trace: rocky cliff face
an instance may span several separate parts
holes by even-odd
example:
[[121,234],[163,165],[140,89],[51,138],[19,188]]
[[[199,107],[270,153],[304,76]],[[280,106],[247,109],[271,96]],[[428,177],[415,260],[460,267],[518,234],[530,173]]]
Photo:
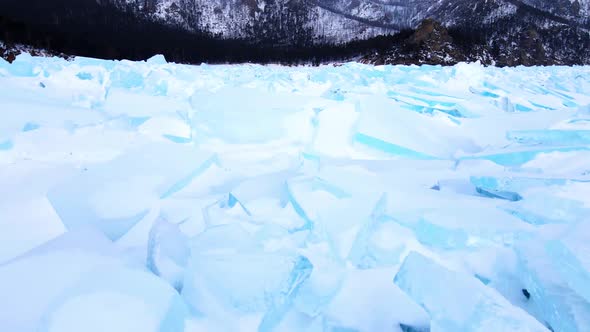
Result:
[[408,36],[393,43],[388,49],[361,57],[360,62],[372,64],[414,64],[451,65],[464,61],[473,62],[478,61],[487,65],[512,66],[590,64],[590,36],[583,30],[566,26],[558,26],[541,28],[530,25],[520,25],[507,22],[500,24],[496,30],[469,31],[462,29],[448,29],[441,24],[431,19],[423,20],[419,27]]
[[438,22],[431,19],[426,19],[420,24],[418,28],[406,37],[391,45],[389,49],[384,52],[378,52],[362,57],[359,61],[363,63],[379,65],[390,64],[403,64],[407,65],[412,64],[450,65],[464,61],[481,61],[485,63],[490,63],[491,58],[488,52],[481,47],[469,49],[456,42],[449,32],[448,29]]

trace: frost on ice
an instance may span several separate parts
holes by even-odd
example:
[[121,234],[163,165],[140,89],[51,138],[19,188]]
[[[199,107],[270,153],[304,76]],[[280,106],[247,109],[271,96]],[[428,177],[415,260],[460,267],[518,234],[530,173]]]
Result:
[[587,67],[485,68],[475,63],[450,67],[373,67],[350,63],[339,67],[221,66],[189,66],[170,64],[160,55],[145,62],[107,61],[78,57],[71,61],[22,55],[11,64],[0,61],[0,331],[366,331],[589,331],[590,319],[590,119],[590,71]]

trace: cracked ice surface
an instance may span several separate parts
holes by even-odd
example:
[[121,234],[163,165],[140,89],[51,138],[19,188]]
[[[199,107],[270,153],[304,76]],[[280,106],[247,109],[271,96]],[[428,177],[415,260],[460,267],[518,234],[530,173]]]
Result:
[[590,67],[485,68],[475,63],[450,67],[372,67],[352,63],[337,67],[223,66],[187,66],[167,63],[161,56],[146,62],[106,61],[79,57],[71,61],[20,55],[13,64],[0,62],[0,331],[318,331],[590,331]]

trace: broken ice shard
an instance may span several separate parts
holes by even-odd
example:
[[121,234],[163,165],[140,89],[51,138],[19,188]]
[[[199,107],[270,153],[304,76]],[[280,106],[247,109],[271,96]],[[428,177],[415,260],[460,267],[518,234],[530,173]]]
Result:
[[182,233],[177,225],[160,218],[154,224],[150,230],[147,249],[147,268],[156,275],[169,282],[176,290],[181,291],[184,273],[190,253],[188,242],[188,238]]
[[399,326],[402,332],[430,332],[430,327],[417,327],[405,324],[399,324]]
[[264,315],[258,331],[271,331],[280,321],[293,304],[293,300],[302,284],[310,277],[313,267],[307,258],[295,254],[279,252],[264,252],[245,231],[239,231],[237,226],[225,225],[211,228],[196,238],[191,251],[191,257],[184,281],[183,296],[194,311],[213,317],[223,317],[236,312],[244,314],[258,313]]
[[531,312],[538,320],[546,323],[555,331],[586,331],[590,324],[590,304],[585,297],[577,291],[584,293],[587,289],[584,269],[577,259],[573,256],[558,242],[550,242],[546,246],[541,239],[520,243],[517,249],[519,266],[518,275],[530,295]]
[[0,307],[11,310],[0,310],[0,320],[3,330],[28,332],[39,331],[129,331],[129,329],[141,331],[181,331],[186,309],[177,293],[164,282],[147,272],[143,266],[126,257],[123,252],[99,231],[89,227],[68,232],[49,242],[34,249],[22,256],[0,266]]
[[338,293],[331,301],[324,313],[325,320],[329,322],[332,329],[326,329],[322,331],[339,331],[339,328],[346,328],[352,331],[366,332],[373,331],[400,331],[395,328],[401,325],[409,327],[429,329],[430,323],[430,318],[424,310],[401,290],[391,282],[391,268],[364,270],[348,270]]
[[588,251],[585,247],[586,241],[579,243],[571,243],[568,245],[564,243],[567,239],[561,241],[557,240],[548,242],[545,247],[546,251],[563,279],[567,282],[570,287],[574,290],[590,304],[590,263],[588,255]]
[[533,225],[573,223],[582,221],[590,215],[590,209],[584,207],[582,202],[559,197],[552,195],[543,193],[527,195],[526,199],[521,201],[500,207],[501,209],[526,222]]
[[469,234],[464,229],[458,228],[452,228],[441,226],[424,219],[420,219],[412,228],[414,229],[415,235],[418,241],[423,244],[431,247],[445,249],[453,249],[464,248],[468,246],[469,238]]
[[165,55],[157,54],[146,60],[146,63],[154,65],[163,65],[167,64],[167,62],[164,56]]
[[357,133],[354,137],[354,141],[361,144],[376,150],[392,155],[416,159],[433,159],[433,157],[427,155],[420,152],[415,151],[402,146],[395,144],[361,133]]
[[141,331],[167,332],[172,331],[182,331],[188,311],[179,294],[164,282],[156,277],[139,269],[135,270],[123,267],[113,268],[106,266],[85,275],[69,289],[63,293],[54,301],[45,314],[37,331],[42,332],[58,331],[63,332],[76,332],[80,331],[97,332],[107,331],[114,332]]
[[431,259],[412,251],[406,258],[395,278],[394,282],[416,302],[423,306],[430,315],[432,320],[432,326],[444,331],[548,331],[546,328],[523,310],[514,306],[493,289],[484,285],[477,279],[469,275],[449,270]]
[[377,203],[371,214],[363,226],[358,233],[350,251],[349,256],[350,261],[356,266],[361,269],[369,269],[384,266],[392,266],[400,263],[400,258],[406,248],[406,242],[411,240],[413,237],[411,230],[398,224],[390,217],[384,214],[387,202],[387,197],[385,193]]
[[568,180],[564,179],[553,179],[514,177],[471,177],[470,181],[475,186],[478,193],[488,197],[497,198],[513,201],[519,201],[523,199],[520,193],[524,192],[532,188],[539,187],[543,187],[561,185],[567,184]]
[[506,166],[519,166],[531,161],[541,154],[545,154],[555,152],[589,151],[590,149],[585,146],[575,146],[571,147],[548,147],[544,149],[527,150],[507,152],[494,154],[463,157],[462,160],[479,159],[489,160],[499,165]]
[[509,131],[506,136],[508,140],[516,142],[520,144],[527,145],[559,146],[579,146],[590,145],[590,130],[528,130],[526,131]]
[[[279,93],[269,93],[263,90],[224,87],[214,92],[208,91],[197,91],[190,99],[191,106],[196,110],[195,119],[203,128],[199,134],[205,137],[214,137],[230,143],[260,143],[283,138],[293,120],[288,116],[300,110],[290,105],[297,105],[298,100],[294,99],[292,95]],[[240,101],[239,105],[235,104],[236,99]]]
[[498,179],[490,177],[471,177],[471,183],[476,187],[476,191],[480,194],[487,197],[503,199],[511,201],[518,201],[522,200],[522,196],[516,192],[508,191],[503,189],[498,183]]
[[471,183],[478,187],[486,188],[491,190],[500,191],[522,192],[535,187],[543,187],[557,185],[563,185],[567,183],[567,179],[540,178],[510,177],[471,177]]
[[47,195],[49,200],[67,228],[71,229],[90,224],[97,226],[110,238],[114,240],[119,239],[148,214],[156,201],[168,197],[181,190],[213,163],[214,156],[192,148],[166,144],[140,148],[129,152],[115,160],[91,167],[52,188]]

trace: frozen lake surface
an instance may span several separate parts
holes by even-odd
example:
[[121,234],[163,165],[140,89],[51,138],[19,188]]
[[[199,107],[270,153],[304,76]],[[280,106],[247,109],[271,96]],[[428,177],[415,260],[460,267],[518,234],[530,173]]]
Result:
[[70,61],[21,55],[12,65],[0,60],[0,331],[92,332],[259,331],[361,332],[386,331],[590,331],[590,67],[488,68],[473,63],[450,67],[374,67],[351,63],[340,66],[296,67],[246,65],[192,66],[169,64],[160,56],[144,62],[110,61],[80,58]]

